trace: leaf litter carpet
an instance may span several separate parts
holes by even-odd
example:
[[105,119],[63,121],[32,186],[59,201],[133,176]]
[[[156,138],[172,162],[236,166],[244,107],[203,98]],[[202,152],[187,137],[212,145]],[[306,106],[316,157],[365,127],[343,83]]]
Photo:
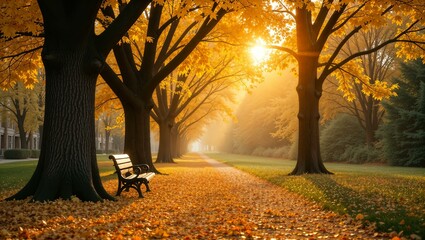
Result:
[[[323,210],[318,206],[295,194],[214,160],[198,155],[190,155],[174,164],[158,164],[159,169],[168,175],[157,175],[151,182],[152,192],[144,194],[146,198],[138,199],[136,191],[132,189],[128,192],[123,192],[117,202],[107,201],[100,203],[82,202],[75,198],[69,201],[60,200],[48,203],[30,203],[23,201],[0,202],[0,239],[170,239],[364,239],[381,238],[383,237],[354,219]],[[117,182],[116,177],[104,182],[105,187],[111,194],[115,194]]]

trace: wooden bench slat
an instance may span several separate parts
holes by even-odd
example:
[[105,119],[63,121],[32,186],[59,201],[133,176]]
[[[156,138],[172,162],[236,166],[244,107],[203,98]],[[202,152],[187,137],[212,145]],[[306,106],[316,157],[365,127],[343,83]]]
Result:
[[131,164],[131,160],[129,159],[118,159],[120,160],[116,160],[117,164],[128,163],[130,162]]
[[125,169],[125,171],[126,171],[130,170],[125,168],[131,168],[133,166],[131,162],[130,163],[126,163],[118,165],[118,166],[120,170]]
[[118,154],[114,155],[110,155],[113,156],[116,160],[124,158],[128,158],[129,160],[129,158],[128,154]]

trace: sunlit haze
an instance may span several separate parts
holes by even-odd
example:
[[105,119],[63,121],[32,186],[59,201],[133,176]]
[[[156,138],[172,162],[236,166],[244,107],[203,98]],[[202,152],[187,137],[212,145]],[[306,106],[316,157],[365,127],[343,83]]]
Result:
[[254,64],[258,64],[262,63],[268,59],[269,55],[269,51],[264,45],[264,41],[260,40],[258,41],[257,41],[256,45],[250,48],[250,53],[254,62]]

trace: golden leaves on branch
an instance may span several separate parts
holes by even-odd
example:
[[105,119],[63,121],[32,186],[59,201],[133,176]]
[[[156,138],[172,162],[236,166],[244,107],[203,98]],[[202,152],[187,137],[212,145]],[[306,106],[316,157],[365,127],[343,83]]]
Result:
[[[38,35],[43,31],[41,14],[36,1],[25,1],[19,0],[17,1],[8,1],[1,5],[0,10],[0,72],[0,88],[5,89],[13,87],[19,81],[24,83],[27,88],[32,88],[34,84],[38,82],[38,78],[39,70],[42,65],[39,51],[33,52],[29,52],[33,49],[36,49],[42,45],[43,39],[32,38],[24,35]],[[27,54],[20,54],[27,52]]]
[[41,23],[42,21],[41,13],[38,6],[37,2],[34,0],[25,1],[21,0],[17,0],[15,1],[8,1],[1,4],[0,11],[0,31],[5,38],[11,38],[15,37],[18,33],[31,33],[36,35],[43,31]]
[[343,93],[344,98],[351,102],[357,97],[355,91],[358,91],[359,86],[362,93],[368,96],[372,96],[376,100],[380,100],[387,99],[392,96],[397,96],[395,90],[400,87],[396,84],[391,84],[387,82],[376,79],[372,81],[370,77],[365,74],[364,69],[361,65],[361,59],[356,59],[349,62],[342,67],[338,70],[331,74],[338,80],[339,84],[337,89]]

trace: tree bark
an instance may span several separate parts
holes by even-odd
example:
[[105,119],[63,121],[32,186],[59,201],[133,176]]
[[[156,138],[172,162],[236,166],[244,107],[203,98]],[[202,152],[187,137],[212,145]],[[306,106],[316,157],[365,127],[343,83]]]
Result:
[[159,163],[174,163],[173,157],[172,154],[172,144],[171,133],[173,125],[173,121],[168,119],[163,120],[159,125],[160,133],[160,137],[158,153],[156,162]]
[[299,111],[298,115],[299,123],[298,154],[296,167],[289,175],[299,175],[307,173],[324,173],[329,174],[331,173],[325,167],[322,160],[320,151],[319,130],[319,121],[320,117],[319,108],[319,101],[322,94],[322,84],[317,79],[317,68],[318,56],[300,56],[298,60],[299,62],[299,80],[297,88],[299,103]]
[[[297,163],[295,168],[289,175],[299,175],[307,173],[321,173],[332,174],[325,167],[322,160],[320,151],[319,130],[319,121],[320,117],[319,108],[319,103],[322,93],[323,80],[319,80],[317,76],[317,71],[320,53],[323,47],[323,43],[321,43],[329,33],[323,29],[320,38],[319,33],[312,23],[312,14],[305,6],[302,8],[296,8],[296,15],[297,52],[298,70],[298,83],[297,90],[299,102],[299,110],[298,114],[299,124],[298,150]],[[336,22],[336,19],[333,15],[330,20]]]
[[43,134],[44,130],[44,121],[43,124],[41,124],[38,128],[39,134],[39,138],[38,145],[36,147],[37,149],[41,149],[42,143]]
[[188,141],[184,133],[183,134],[180,130],[176,130],[174,134],[172,135],[175,135],[175,140],[176,144],[175,148],[176,152],[175,151],[176,156],[180,157],[187,153],[188,151]]
[[25,115],[22,115],[17,118],[17,119],[19,135],[20,135],[20,144],[21,144],[20,148],[23,149],[28,149],[27,134],[24,127]]
[[108,154],[109,154],[109,148],[110,140],[111,130],[106,130],[105,128],[105,153]]
[[180,149],[180,143],[179,139],[178,132],[176,125],[174,125],[171,130],[171,154],[173,158],[178,158],[182,156]]
[[188,145],[189,143],[187,138],[185,137],[180,137],[180,145],[179,143],[180,147],[179,146],[180,150],[180,155],[186,154],[188,151]]
[[125,118],[125,133],[124,152],[128,154],[132,160],[133,164],[149,164],[150,170],[156,173],[160,173],[153,164],[152,156],[151,152],[150,135],[150,112],[153,104],[143,102],[142,107],[135,107],[127,102],[122,102],[124,110]]
[[44,52],[43,57],[46,73],[46,93],[45,118],[41,153],[38,164],[34,174],[26,186],[20,192],[7,199],[24,199],[33,195],[33,201],[50,201],[60,198],[69,199],[74,195],[84,201],[99,201],[103,199],[113,199],[104,189],[101,182],[97,166],[94,138],[94,103],[97,74],[87,72],[85,67],[86,51],[82,49],[55,49],[55,58],[51,58]]
[[364,107],[363,106],[364,124],[364,128],[366,135],[366,142],[368,146],[372,146],[376,143],[376,138],[375,134],[379,127],[380,122],[383,115],[383,110],[380,110],[380,101],[374,99],[370,96],[369,96],[366,103],[362,103]]

